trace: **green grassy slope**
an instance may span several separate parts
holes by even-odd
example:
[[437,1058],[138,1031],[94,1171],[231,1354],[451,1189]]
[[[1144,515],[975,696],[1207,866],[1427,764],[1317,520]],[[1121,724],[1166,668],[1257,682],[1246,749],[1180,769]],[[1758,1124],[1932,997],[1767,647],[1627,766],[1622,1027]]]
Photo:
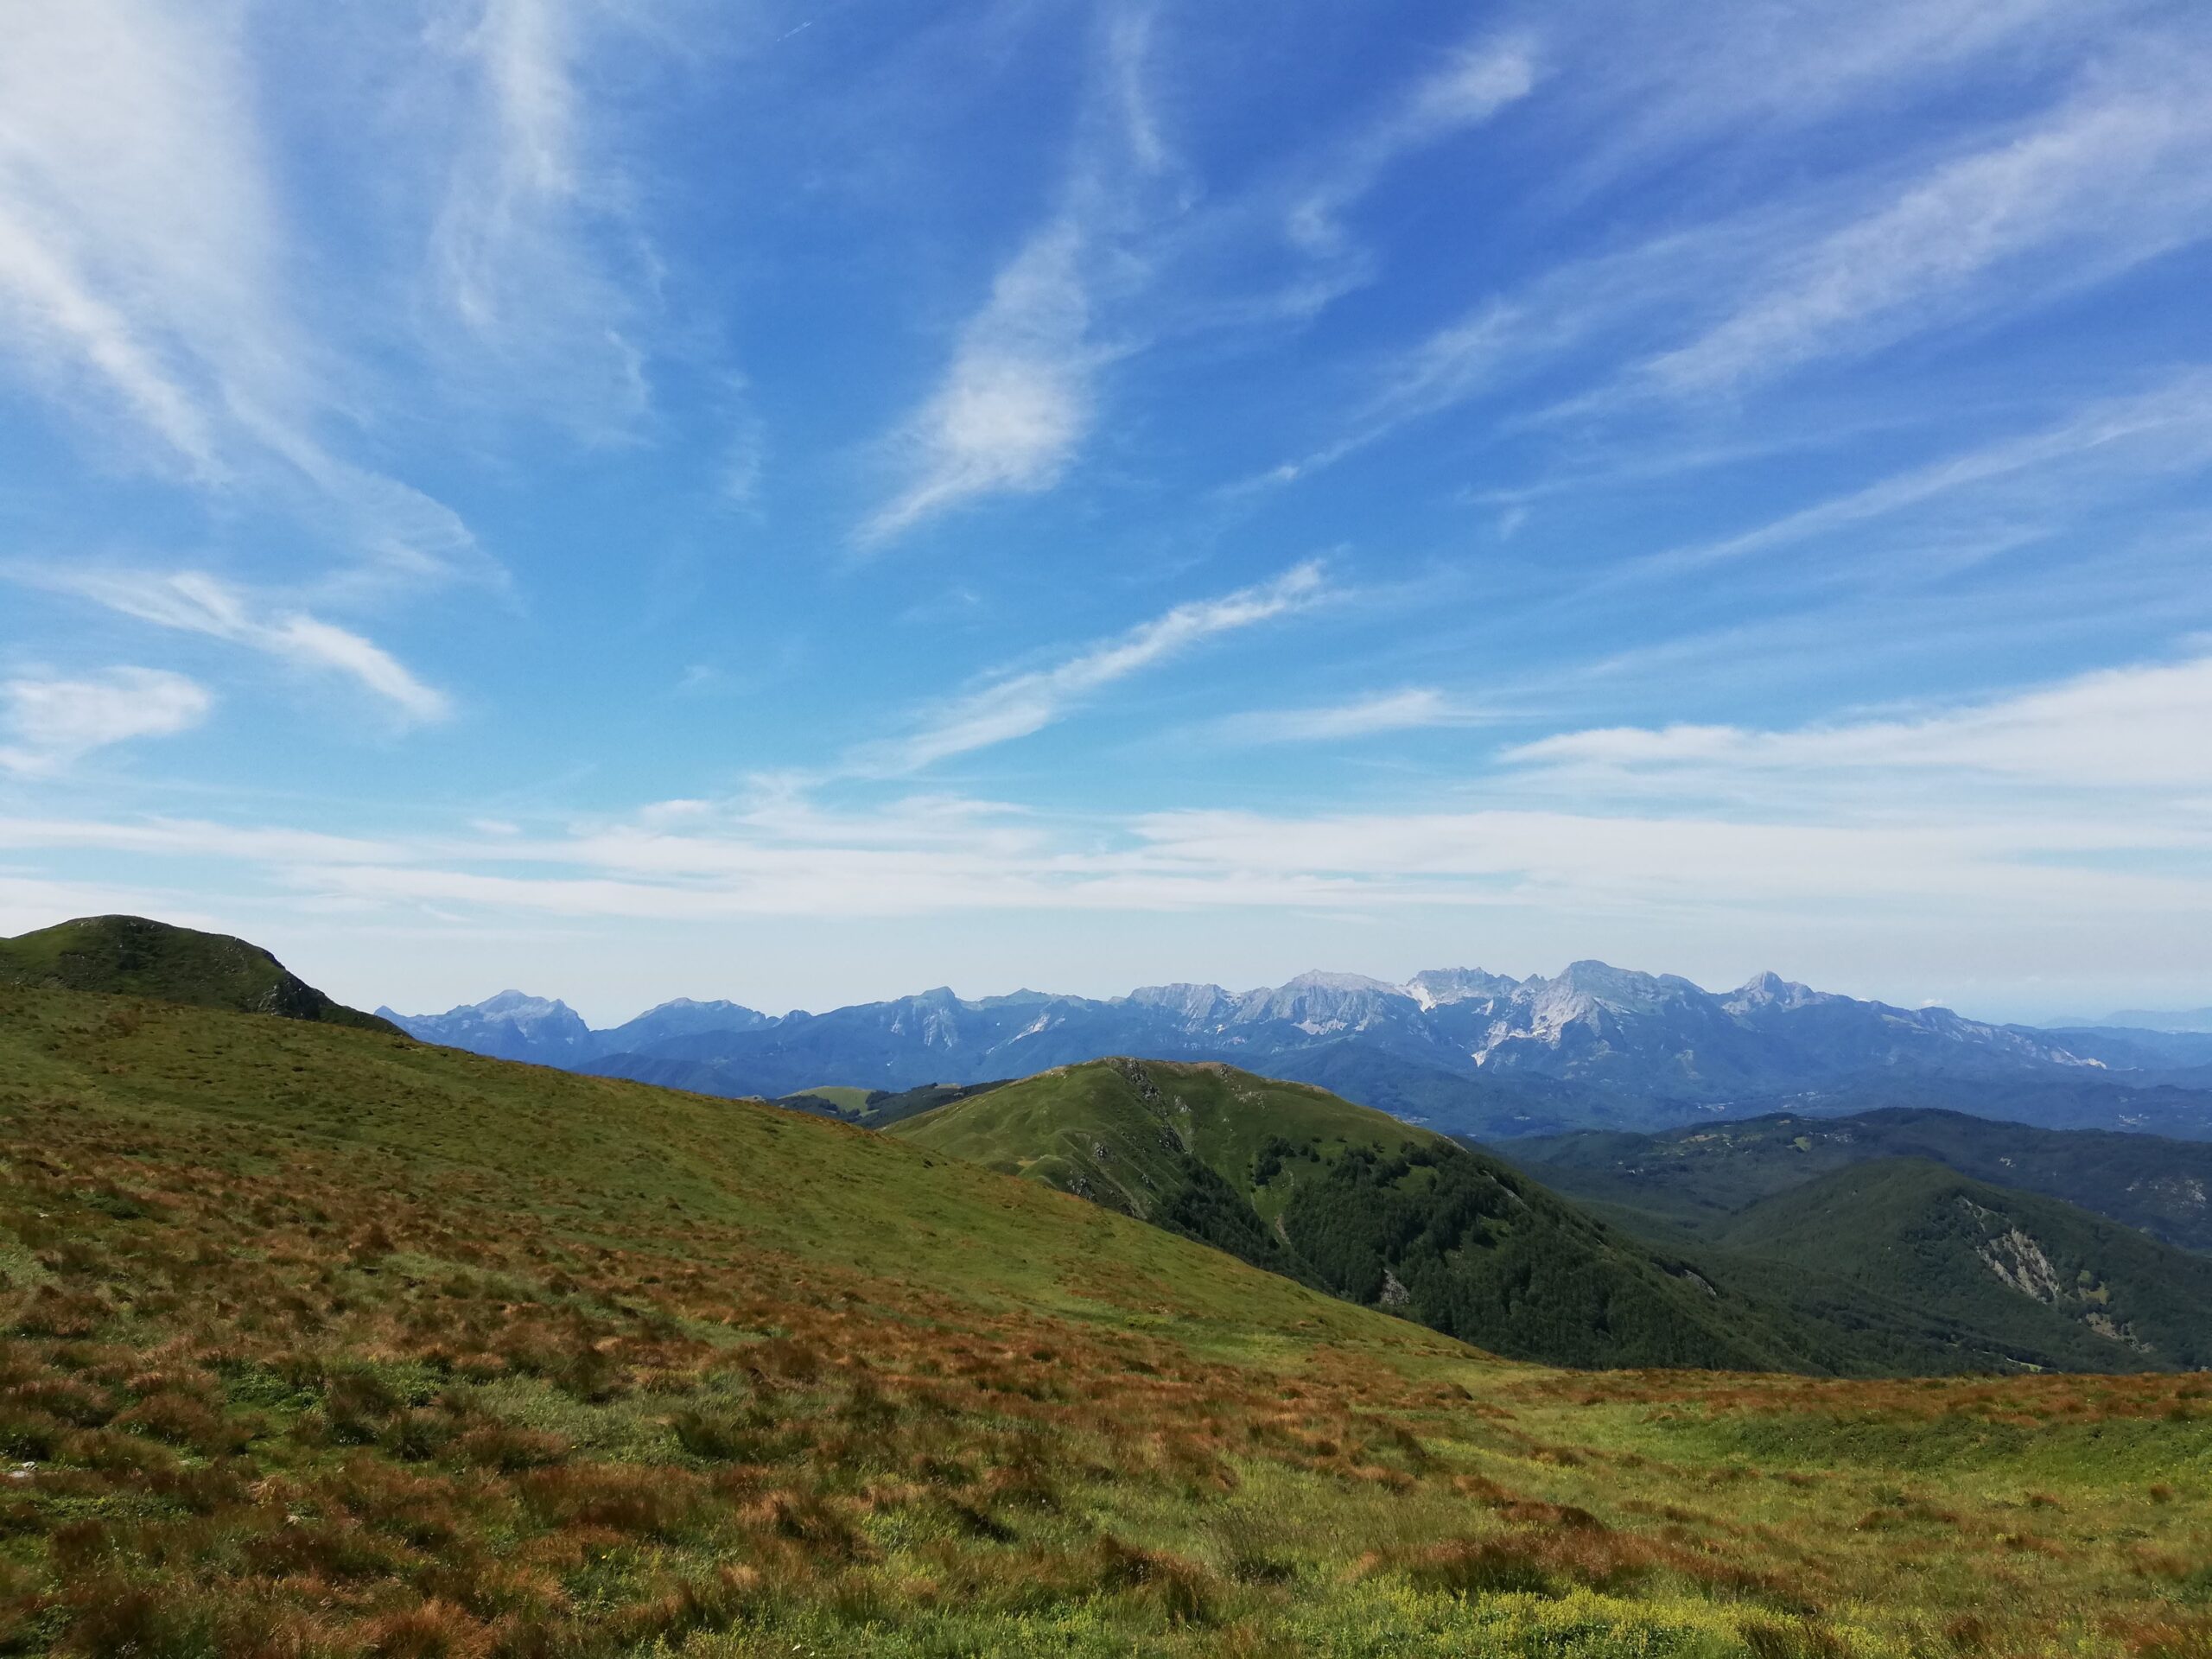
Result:
[[1498,1352],[1573,1363],[1828,1367],[1836,1361],[1819,1336],[1709,1281],[1675,1270],[1642,1246],[1611,1233],[1492,1159],[1310,1085],[1269,1080],[1224,1065],[1114,1059],[1053,1071],[894,1124],[892,1133],[928,1147],[1086,1198],[1368,1306],[1385,1307]]
[[149,997],[174,1002],[365,1028],[399,1036],[397,1028],[378,1017],[338,1004],[286,970],[269,952],[245,941],[126,915],[81,918],[0,941],[0,982]]
[[866,1109],[873,1094],[880,1093],[863,1087],[830,1084],[810,1086],[793,1093],[825,1101],[840,1113],[849,1116],[857,1116]]
[[1887,1160],[1847,1168],[1753,1205],[1733,1221],[1724,1241],[1734,1251],[1841,1278],[1887,1300],[1910,1303],[2022,1363],[2074,1369],[2198,1369],[2212,1364],[2212,1260],[2163,1244],[2133,1230],[2062,1202],[1976,1182],[1926,1160]]
[[1503,1155],[1537,1179],[1573,1197],[1643,1210],[1709,1238],[1726,1233],[1738,1210],[1857,1162],[1903,1156],[1931,1160],[1980,1180],[2064,1200],[2190,1249],[2212,1249],[2212,1145],[2123,1132],[2043,1129],[1937,1109],[1899,1109],[1838,1118],[1786,1115],[1707,1125],[1653,1135],[1588,1132],[1512,1143]]
[[2168,1377],[1892,1385],[1672,1373],[1562,1373],[1503,1363],[1053,1191],[831,1121],[499,1062],[358,1030],[124,999],[0,986],[0,1638],[7,1651],[265,1659],[318,1656],[775,1656],[1542,1654],[1558,1659],[2065,1652],[2100,1659],[2202,1650],[2212,1426],[2201,1385]]
[[931,1084],[900,1091],[873,1091],[855,1119],[873,1128],[882,1128],[948,1103],[982,1094],[1003,1085],[1008,1079],[1001,1079],[963,1084]]
[[[1092,1308],[1091,1264],[1103,1252],[1139,1287],[1121,1300],[1152,1295],[1197,1332],[1218,1323],[1225,1333],[1312,1319],[1332,1340],[1405,1339],[1395,1325],[1077,1204],[995,1179],[854,1127],[809,1119],[756,1101],[718,1099],[515,1065],[394,1038],[347,1038],[307,1025],[205,1019],[143,1001],[127,1005],[92,1043],[60,1041],[49,1053],[18,1025],[0,1058],[0,1102],[29,1100],[92,1046],[111,1051],[122,1070],[106,1092],[149,1110],[181,1110],[229,1126],[243,1145],[301,1134],[329,1148],[372,1145],[401,1172],[460,1162],[535,1189],[563,1183],[594,1197],[556,1204],[545,1215],[584,1224],[629,1205],[655,1206],[678,1218],[746,1227],[771,1216],[777,1244],[845,1268],[899,1267],[918,1281],[960,1284],[977,1301],[1079,1313]],[[31,1000],[65,1020],[79,1003]]]

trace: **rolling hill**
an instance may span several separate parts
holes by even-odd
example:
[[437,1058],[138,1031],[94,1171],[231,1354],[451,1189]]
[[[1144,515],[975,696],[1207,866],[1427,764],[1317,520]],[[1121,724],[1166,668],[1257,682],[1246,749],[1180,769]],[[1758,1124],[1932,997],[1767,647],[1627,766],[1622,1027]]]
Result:
[[0,983],[136,995],[238,1012],[251,1012],[402,1034],[397,1027],[380,1017],[344,1007],[292,975],[266,950],[234,937],[202,932],[142,918],[118,915],[80,918],[0,941]]
[[[2097,1287],[2088,1302],[2055,1294],[1962,1224],[1929,1230],[1952,1194],[1908,1217],[1883,1184],[1884,1204],[1858,1214],[1813,1185],[1726,1213],[1702,1235],[1608,1206],[1593,1217],[1496,1159],[1307,1086],[1267,1079],[1217,1065],[1116,1059],[1051,1071],[903,1120],[891,1132],[916,1143],[1080,1196],[1362,1304],[1390,1310],[1497,1352],[1583,1365],[1763,1366],[1857,1375],[2034,1368],[2118,1370],[2192,1367],[2212,1346],[2212,1298],[2195,1289],[2212,1265],[2069,1205],[1975,1185],[1960,1214],[2014,1215],[2005,1249],[2057,1262]],[[2107,1320],[2106,1307],[2158,1310]],[[1886,1171],[1927,1166],[1891,1159],[1873,1166]],[[1907,1261],[1910,1271],[1875,1271],[1870,1264]]]
[[1497,1352],[1580,1364],[1801,1366],[1804,1351],[1764,1327],[1764,1313],[1605,1230],[1495,1160],[1314,1087],[1267,1079],[1215,1063],[1170,1063],[1115,1058],[1045,1073],[895,1123],[890,1132],[917,1145],[1028,1179],[1224,1249],[1249,1262],[1368,1306],[1389,1309]]
[[[1892,1286],[1825,1272],[1816,1262],[1782,1270],[1759,1253],[1662,1229],[1607,1226],[1498,1160],[1307,1086],[1266,1079],[1217,1065],[1112,1060],[1048,1072],[893,1125],[901,1138],[1086,1198],[1364,1305],[1385,1308],[1501,1353],[1578,1364],[1758,1365],[1826,1373],[1936,1373],[2025,1364],[2130,1370],[2176,1362],[2116,1339],[2076,1352],[2072,1327],[2044,1308],[1986,1325]],[[2044,1331],[2039,1346],[2021,1337],[2028,1327]],[[2129,1274],[2153,1268],[2130,1259]]]
[[1904,1385],[1687,1372],[1565,1373],[1504,1362],[1063,1193],[894,1137],[764,1106],[520,1066],[340,1026],[11,985],[0,997],[0,1436],[8,1455],[0,1637],[13,1650],[116,1655],[826,1655],[1531,1652],[1603,1659],[1670,1651],[1730,1659],[1899,1658],[1930,1649],[2136,1656],[2200,1638],[2189,1602],[2212,1421],[2186,1379],[2023,1377]]
[[1591,1131],[1512,1142],[1505,1154],[1516,1166],[1571,1197],[1646,1211],[1707,1238],[1726,1237],[1739,1211],[1763,1199],[1853,1165],[1892,1157],[1929,1160],[1982,1181],[2060,1199],[2190,1250],[2212,1250],[2212,1145],[2133,1133],[2042,1129],[1936,1109],[1894,1109],[1836,1119],[1784,1114],[1645,1135]]

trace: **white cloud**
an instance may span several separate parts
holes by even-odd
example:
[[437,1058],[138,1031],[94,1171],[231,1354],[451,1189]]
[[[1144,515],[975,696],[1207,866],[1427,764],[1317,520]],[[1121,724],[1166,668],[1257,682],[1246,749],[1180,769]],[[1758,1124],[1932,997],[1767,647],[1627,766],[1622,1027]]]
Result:
[[[2212,183],[2200,161],[2212,137],[2212,111],[2202,94],[2208,60],[2185,53],[2179,62],[2116,86],[2100,86],[2017,136],[1937,166],[1892,201],[1839,226],[1780,261],[1739,308],[1696,339],[1652,358],[1642,371],[1656,388],[1675,395],[1730,390],[1820,359],[1863,350],[1953,315],[1993,273],[2007,272],[2031,295],[2099,280],[2206,234]],[[2030,255],[2056,269],[2014,270]]]
[[451,712],[446,695],[420,680],[383,648],[360,636],[300,610],[267,607],[229,583],[201,572],[48,573],[31,577],[47,586],[77,594],[141,621],[228,641],[305,668],[345,676],[385,700],[411,721],[440,721]]
[[[2041,431],[1986,444],[1806,508],[1723,540],[1654,556],[1648,566],[1668,570],[1747,556],[1911,510],[1947,496],[2006,480],[2047,481],[2055,473],[2086,462],[2139,475],[2172,475],[2212,465],[2212,373],[2192,368],[2151,392],[2102,400]],[[2071,498],[2078,507],[2087,493],[2077,489]]]
[[[1183,872],[1197,884],[1211,872],[1238,871],[1249,883],[1282,882],[1345,888],[1340,902],[1433,904],[1545,906],[1560,913],[1621,906],[1795,906],[1808,912],[1837,902],[1942,906],[1953,916],[1988,916],[2005,905],[2031,905],[2075,918],[2149,913],[2165,905],[2212,913],[2212,882],[2201,873],[2171,876],[2052,861],[2041,825],[2020,821],[2001,828],[1946,822],[1936,814],[1892,823],[1808,823],[1700,813],[1657,814],[1509,809],[1472,811],[1276,817],[1243,812],[1181,811],[1139,820],[1147,863]],[[2120,830],[2101,846],[2181,845],[2202,854],[2207,838],[2146,837]],[[2081,836],[2061,833],[2060,850],[2082,852]]]
[[640,283],[625,280],[621,266],[656,261],[624,209],[625,185],[591,121],[578,78],[584,65],[611,54],[627,10],[578,0],[451,0],[435,39],[467,73],[471,98],[460,120],[462,135],[432,235],[431,260],[441,292],[471,343],[492,354],[499,381],[526,389],[533,410],[549,410],[588,437],[619,436],[646,412],[652,400],[639,334]]
[[1252,711],[1226,717],[1216,728],[1223,735],[1234,741],[1265,743],[1332,742],[1395,732],[1477,724],[1487,717],[1481,711],[1466,706],[1433,688],[1408,688],[1335,705]]
[[[1557,266],[1515,288],[1483,296],[1453,321],[1382,360],[1339,436],[1252,482],[1277,486],[1338,461],[1412,423],[1497,393],[1584,356],[1608,365],[1594,385],[1554,404],[1547,419],[1611,414],[1643,405],[1688,405],[1755,387],[1819,362],[1863,353],[1939,327],[1986,325],[2114,276],[2212,232],[2212,179],[2195,159],[2212,141],[2212,108],[2198,93],[2209,63],[2202,51],[2177,47],[2161,61],[2146,51],[2088,77],[2075,92],[1979,147],[1920,157],[1904,180],[1886,168],[1789,184],[1750,208],[1654,232],[1625,249]],[[1955,32],[1980,48],[2000,43],[1963,27]]]
[[0,54],[0,343],[41,391],[80,416],[104,463],[124,460],[225,494],[245,488],[294,513],[309,532],[338,540],[345,555],[416,575],[482,569],[483,558],[464,524],[440,503],[332,453],[321,429],[359,413],[328,334],[303,321],[295,302],[302,293],[257,115],[260,99],[247,60],[243,7],[175,7],[148,0],[26,0],[9,11],[7,50]]
[[[995,276],[988,302],[965,325],[943,380],[893,440],[906,480],[859,529],[863,545],[888,541],[924,521],[987,496],[1039,492],[1056,486],[1096,426],[1099,374],[1109,361],[1174,333],[1309,315],[1360,280],[1366,264],[1348,247],[1338,220],[1399,160],[1489,119],[1532,91],[1539,73],[1527,41],[1486,41],[1458,48],[1370,121],[1314,149],[1289,171],[1214,207],[1201,207],[1195,187],[1161,193],[1157,181],[1175,170],[1145,84],[1153,31],[1144,15],[1124,15],[1107,29],[1100,96],[1112,119],[1086,111],[1060,205]],[[1246,267],[1224,251],[1258,233],[1278,251],[1285,237],[1300,254],[1301,275],[1284,293],[1255,301],[1245,291],[1232,303],[1199,299],[1211,261]],[[1162,295],[1173,277],[1194,292]]]
[[290,353],[273,291],[274,227],[234,31],[218,9],[189,14],[137,0],[31,0],[10,10],[8,50],[0,55],[0,301],[11,306],[16,325],[7,332],[53,389],[83,401],[105,392],[189,473],[212,479],[225,472],[226,387],[242,392],[241,370],[274,390]]
[[1058,721],[1092,693],[1212,638],[1287,614],[1316,602],[1325,589],[1319,565],[1308,562],[1274,580],[1213,599],[1186,602],[1112,640],[1094,646],[1052,668],[1011,675],[950,704],[918,732],[867,748],[852,758],[853,769],[865,775],[896,776],[918,771],[940,760],[1031,734]]
[[1153,49],[1154,14],[1133,8],[1109,19],[1105,43],[1109,98],[1118,105],[1127,150],[1138,167],[1153,173],[1169,167],[1173,158],[1162,133],[1146,71]]
[[1606,728],[1566,734],[1518,747],[1504,758],[1520,765],[1592,768],[1663,781],[1694,778],[1727,788],[1759,774],[1812,772],[1831,779],[1870,771],[1934,772],[1967,779],[1986,777],[2075,791],[2119,789],[2177,791],[2212,788],[2212,656],[2177,664],[2107,670],[2016,696],[1922,715],[1770,731],[1726,726]]
[[441,720],[450,713],[450,702],[444,693],[423,683],[385,650],[366,639],[304,613],[291,613],[257,626],[244,638],[245,642],[306,666],[326,669],[352,677],[416,721]]
[[52,772],[96,749],[138,738],[173,735],[200,724],[213,704],[211,694],[186,677],[164,671],[128,666],[111,669],[96,677],[66,679],[16,678],[0,684],[0,722],[15,741],[0,747],[0,768],[28,775]]
[[1091,423],[1092,377],[1101,354],[1087,340],[1091,309],[1082,271],[1084,232],[1073,220],[1062,220],[1037,235],[997,276],[988,304],[966,327],[944,382],[899,440],[911,458],[912,480],[862,527],[863,542],[882,542],[937,514],[984,494],[1046,490],[1055,483]]
[[29,346],[50,379],[67,382],[57,361],[75,356],[119,397],[124,406],[198,474],[213,477],[219,469],[208,419],[122,314],[90,289],[80,273],[70,267],[56,250],[41,243],[4,203],[0,203],[0,295],[10,307],[18,348]]
[[[1285,905],[1332,916],[1397,912],[1536,910],[1554,918],[1625,913],[1830,915],[1969,927],[2022,912],[2077,925],[2172,927],[2178,918],[2212,917],[2212,883],[2203,869],[2212,828],[2111,818],[1973,821],[1933,810],[1828,823],[1698,812],[1603,812],[1503,807],[1472,810],[1290,816],[1193,810],[1010,835],[994,815],[937,814],[921,807],[902,836],[896,814],[847,823],[819,818],[796,839],[719,817],[686,828],[632,826],[534,841],[493,833],[474,843],[441,839],[392,852],[271,829],[226,836],[218,826],[54,825],[24,833],[0,820],[0,845],[81,845],[234,861],[257,868],[278,891],[340,899],[389,911],[461,905],[480,912],[697,923],[743,916],[884,917],[1017,912],[1275,912]],[[2169,855],[2120,867],[2113,853]]]
[[207,820],[152,817],[118,822],[82,818],[0,817],[0,849],[84,849],[165,859],[219,859],[270,864],[317,861],[371,863],[397,861],[420,855],[394,842],[275,827],[222,823]]
[[1534,91],[1540,75],[1535,46],[1527,38],[1468,44],[1451,52],[1443,66],[1417,81],[1374,121],[1334,147],[1322,159],[1320,181],[1297,198],[1286,217],[1291,240],[1309,252],[1325,255],[1341,252],[1344,235],[1338,217],[1371,190],[1388,168],[1407,156],[1488,121]]
[[[748,917],[836,918],[1082,913],[1305,915],[1314,930],[1374,923],[1456,938],[1454,914],[1552,938],[1563,926],[1668,941],[1765,929],[1853,951],[1877,929],[1892,958],[1901,939],[2025,938],[2026,919],[2054,938],[2127,938],[2183,959],[2212,912],[2211,657],[2172,664],[2133,665],[1948,710],[1764,732],[1727,728],[1572,733],[1505,752],[1503,766],[1468,777],[1480,805],[1289,814],[1201,809],[1067,819],[965,798],[918,794],[870,810],[829,810],[772,780],[747,803],[666,802],[619,820],[538,835],[490,820],[448,835],[376,840],[179,820],[0,819],[0,849],[92,848],[120,857],[231,861],[252,871],[276,906],[349,907],[365,918],[498,926],[501,918],[626,919],[672,928]],[[1253,590],[1176,614],[973,699],[914,741],[913,760],[1034,728],[1084,694],[1224,627],[1240,626],[1301,595]],[[1407,699],[1407,716],[1434,713],[1433,702]]]
[[1863,0],[1854,5],[1794,4],[1777,8],[1752,24],[1730,8],[1686,9],[1627,3],[1547,10],[1574,86],[1586,91],[1586,120],[1599,134],[1596,152],[1575,171],[1582,182],[1671,164],[1684,150],[1729,132],[1805,130],[1871,102],[1958,82],[1985,70],[2014,85],[2053,62],[2070,67],[2119,32],[2133,7],[2123,0]]

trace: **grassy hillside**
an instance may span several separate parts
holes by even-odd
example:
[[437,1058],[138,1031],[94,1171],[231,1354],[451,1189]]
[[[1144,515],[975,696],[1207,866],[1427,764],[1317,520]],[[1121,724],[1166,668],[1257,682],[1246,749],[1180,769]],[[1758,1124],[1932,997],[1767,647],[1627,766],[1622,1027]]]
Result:
[[1499,1362],[1106,1211],[894,1140],[768,1108],[507,1065],[360,1031],[110,998],[0,988],[0,1435],[12,1465],[0,1490],[0,1641],[11,1651],[270,1659],[309,1656],[1166,1654],[1818,1656],[2062,1652],[2112,1657],[2202,1650],[2212,1415],[2202,1384],[2169,1378],[1875,1385],[1673,1373],[1567,1374]]
[[[774,1103],[792,1109],[881,1128],[945,1103],[1001,1086],[1001,1079],[967,1084],[930,1084],[897,1092],[839,1085],[821,1086],[777,1097]],[[724,1062],[624,1053],[604,1057],[575,1069],[590,1075],[623,1078],[661,1087],[731,1098],[759,1099],[744,1084],[739,1070]]]
[[585,1074],[623,1078],[658,1087],[732,1098],[757,1097],[724,1067],[715,1062],[655,1057],[625,1052],[605,1056],[586,1062],[574,1068]]
[[1576,1364],[1653,1364],[1832,1369],[1848,1359],[1815,1332],[1603,1228],[1493,1159],[1311,1085],[1269,1080],[1221,1065],[1111,1059],[1045,1073],[894,1124],[891,1132],[928,1147],[1089,1198],[1367,1306],[1387,1308],[1500,1353]]
[[825,1101],[844,1116],[858,1116],[868,1105],[872,1095],[881,1092],[858,1086],[825,1084],[809,1086],[795,1092],[801,1095]]
[[1518,1167],[1570,1196],[1646,1211],[1707,1237],[1719,1238],[1747,1205],[1854,1164],[1897,1156],[1931,1160],[1979,1180],[2063,1199],[2189,1249],[2212,1249],[2212,1145],[2126,1132],[2044,1129],[1936,1109],[1899,1109],[1838,1119],[1786,1114],[1647,1135],[1594,1131],[1513,1142],[1504,1154]]
[[380,1018],[339,1004],[293,976],[267,950],[242,940],[126,915],[81,918],[0,941],[0,983],[149,997],[180,1003],[359,1027],[400,1036],[397,1028]]
[[931,1084],[898,1092],[873,1091],[858,1117],[872,1128],[883,1128],[948,1103],[977,1096],[1004,1085],[1009,1080],[1001,1079],[964,1084]]

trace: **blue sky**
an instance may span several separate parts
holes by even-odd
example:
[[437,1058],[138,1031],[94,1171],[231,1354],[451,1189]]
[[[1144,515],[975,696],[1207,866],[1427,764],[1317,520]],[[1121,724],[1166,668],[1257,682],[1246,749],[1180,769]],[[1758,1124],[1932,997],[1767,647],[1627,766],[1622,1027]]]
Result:
[[2021,0],[1543,6],[419,0],[368,6],[26,0],[0,55],[0,932],[119,908],[250,934],[348,1000],[428,1009],[518,983],[610,1020],[679,993],[811,1007],[919,988],[1116,990],[1163,978],[1268,982],[1316,964],[1395,977],[1445,964],[1528,974],[1591,956],[1727,984],[1767,967],[1830,988],[2020,1018],[2212,997],[2212,15],[2200,5]]

